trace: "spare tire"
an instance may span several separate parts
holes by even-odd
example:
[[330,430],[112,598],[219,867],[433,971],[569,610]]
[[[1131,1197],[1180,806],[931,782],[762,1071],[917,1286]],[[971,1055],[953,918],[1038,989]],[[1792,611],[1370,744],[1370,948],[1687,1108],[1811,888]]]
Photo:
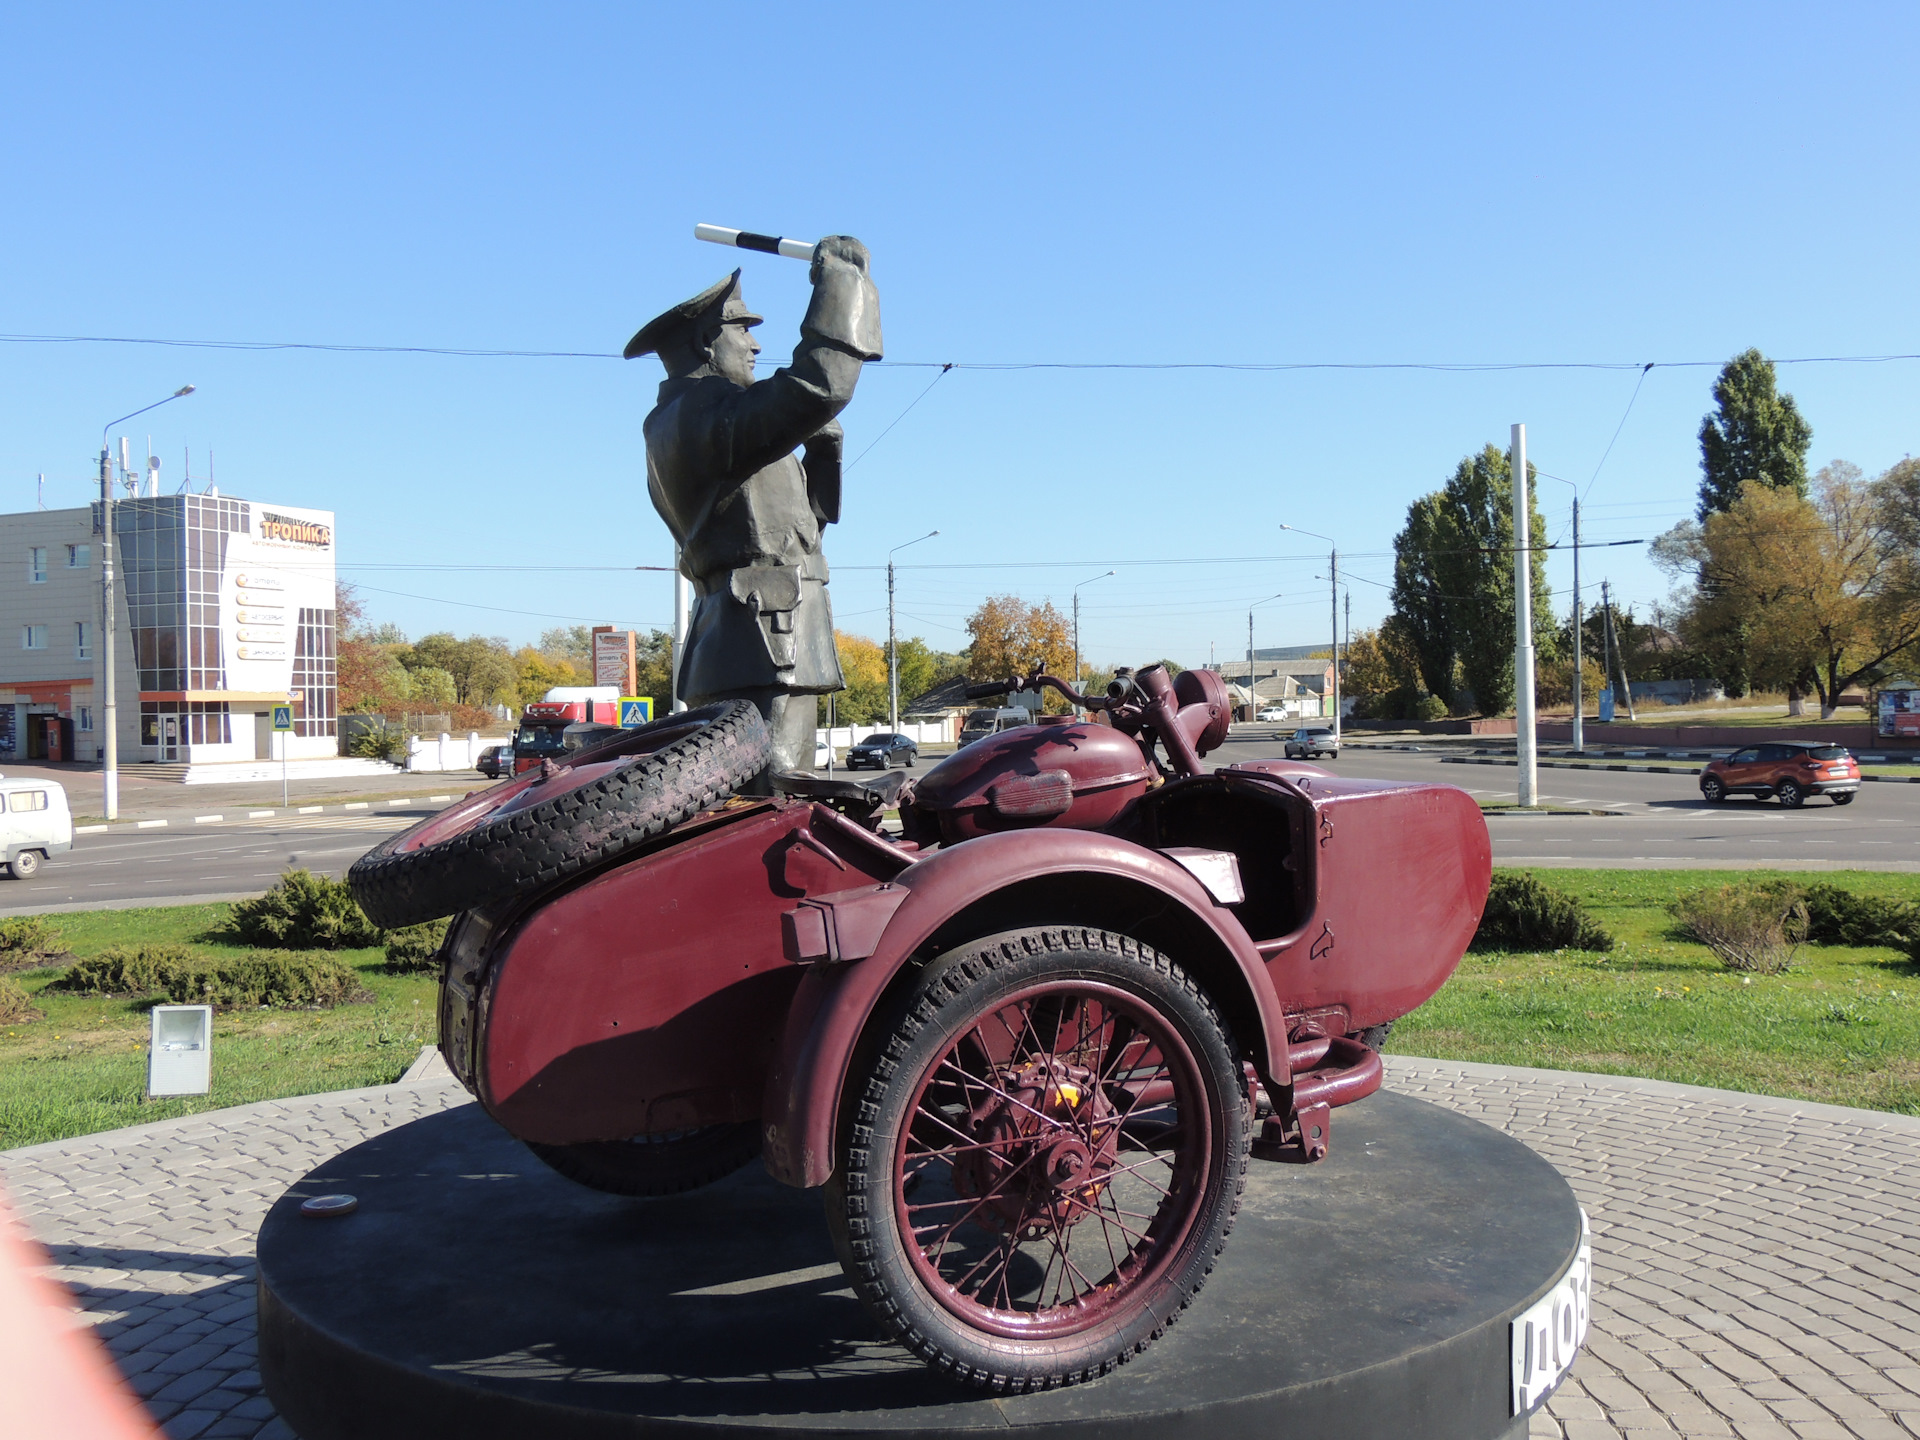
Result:
[[766,767],[771,748],[770,734],[757,708],[745,700],[731,700],[674,715],[472,795],[376,846],[352,866],[347,879],[357,902],[375,924],[394,929],[502,901],[626,852],[726,798]]

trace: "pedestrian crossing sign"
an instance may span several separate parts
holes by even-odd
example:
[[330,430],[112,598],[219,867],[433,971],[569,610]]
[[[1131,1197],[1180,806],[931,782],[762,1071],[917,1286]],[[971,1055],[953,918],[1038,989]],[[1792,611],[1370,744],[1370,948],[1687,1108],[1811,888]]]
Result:
[[653,702],[651,697],[635,697],[621,696],[618,701],[618,724],[623,728],[633,728],[651,723],[651,711]]
[[290,731],[294,729],[293,714],[293,707],[289,704],[272,706],[272,724],[271,728],[275,731]]

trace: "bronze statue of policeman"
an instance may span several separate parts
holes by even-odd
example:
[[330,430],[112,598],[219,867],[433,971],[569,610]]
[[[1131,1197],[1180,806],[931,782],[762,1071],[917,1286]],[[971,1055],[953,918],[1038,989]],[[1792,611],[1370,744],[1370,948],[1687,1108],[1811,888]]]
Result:
[[811,770],[819,695],[843,688],[827,591],[828,567],[821,549],[822,529],[839,518],[842,432],[836,418],[852,396],[864,363],[882,356],[880,313],[866,248],[853,237],[832,236],[818,242],[811,267],[812,296],[790,364],[756,382],[751,327],[762,322],[740,298],[740,270],[646,324],[625,347],[625,358],[657,353],[668,375],[644,424],[650,499],[680,546],[680,566],[695,593],[685,650],[678,667],[679,695],[692,707],[730,698],[751,699],[767,720],[774,740],[770,770]]

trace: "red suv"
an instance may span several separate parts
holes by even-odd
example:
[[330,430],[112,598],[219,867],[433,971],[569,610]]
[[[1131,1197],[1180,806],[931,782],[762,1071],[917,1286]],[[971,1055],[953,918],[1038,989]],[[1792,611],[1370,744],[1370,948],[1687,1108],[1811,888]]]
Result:
[[1860,786],[1860,767],[1844,746],[1823,742],[1777,742],[1751,746],[1710,762],[1700,774],[1699,787],[1706,801],[1717,804],[1733,793],[1749,793],[1759,797],[1776,796],[1784,807],[1799,807],[1809,794],[1825,794],[1837,805],[1851,804]]

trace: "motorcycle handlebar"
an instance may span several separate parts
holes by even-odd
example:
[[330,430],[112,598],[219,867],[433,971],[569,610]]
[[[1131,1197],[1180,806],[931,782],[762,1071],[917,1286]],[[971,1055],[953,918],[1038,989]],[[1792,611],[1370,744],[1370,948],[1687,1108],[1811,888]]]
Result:
[[1056,677],[1038,672],[1028,676],[978,683],[967,686],[963,693],[968,700],[1026,690],[1038,690],[1044,687],[1052,687],[1074,704],[1090,709],[1105,709],[1110,707],[1109,697],[1090,697],[1082,695]]

